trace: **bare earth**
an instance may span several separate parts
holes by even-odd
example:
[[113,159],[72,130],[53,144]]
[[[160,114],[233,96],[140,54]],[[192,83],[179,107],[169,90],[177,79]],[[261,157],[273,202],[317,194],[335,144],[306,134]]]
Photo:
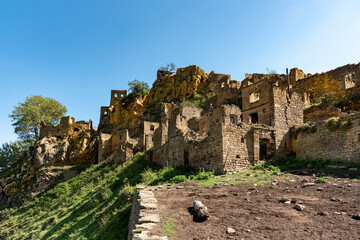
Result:
[[[198,188],[195,183],[185,184],[183,189],[176,189],[176,186],[165,186],[154,191],[157,199],[162,220],[161,227],[153,230],[160,235],[164,228],[164,222],[169,219],[173,220],[175,224],[176,236],[170,236],[169,239],[195,240],[210,239],[332,239],[360,239],[360,220],[352,219],[353,214],[360,213],[360,181],[343,178],[330,179],[327,183],[316,183],[312,186],[302,187],[304,178],[314,183],[315,178],[308,176],[288,175],[276,176],[277,181],[276,186],[271,188],[269,184],[254,187],[251,183],[229,186],[218,185],[207,188]],[[210,218],[203,222],[195,222],[188,209],[195,199],[202,201],[209,208]],[[288,204],[279,202],[282,197],[303,202],[305,209],[301,211],[294,209],[295,203]],[[237,232],[230,234],[226,233],[229,226]],[[331,215],[323,216],[319,215],[318,212],[327,212]]]

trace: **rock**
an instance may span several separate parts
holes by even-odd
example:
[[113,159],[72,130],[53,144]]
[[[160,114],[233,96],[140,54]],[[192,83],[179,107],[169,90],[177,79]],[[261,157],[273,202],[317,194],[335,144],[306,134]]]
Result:
[[184,186],[176,186],[176,189],[184,189]]
[[196,193],[192,192],[194,193],[190,193],[189,192],[188,197],[192,197],[196,196]]
[[311,186],[314,186],[316,184],[312,183],[306,183],[301,187],[303,188]]
[[342,169],[346,169],[347,167],[348,166],[340,165],[328,165],[327,168]]
[[296,204],[294,207],[294,209],[298,210],[296,211],[301,211],[305,209],[305,206],[300,204]]
[[233,234],[237,232],[233,229],[234,228],[229,227],[228,226],[226,233],[229,234]]
[[357,171],[358,169],[354,167],[355,168],[349,168],[349,171]]
[[309,180],[308,179],[304,179],[300,182],[305,183],[309,182]]
[[3,188],[3,192],[8,196],[12,196],[16,194],[18,191],[18,184],[15,182],[11,182],[11,183],[7,185]]
[[291,200],[291,199],[283,197],[284,198],[282,198],[278,201],[282,203],[289,202],[290,204]]
[[139,221],[140,224],[145,223],[158,223],[160,222],[160,218],[158,214],[146,214],[146,215],[140,218]]
[[338,202],[341,200],[338,198],[331,198],[331,201]]
[[346,212],[334,212],[335,215],[346,215]]
[[259,220],[258,221],[262,219],[259,217],[255,217],[255,220]]
[[360,214],[355,214],[351,217],[356,220],[360,220]]
[[156,225],[156,223],[149,223],[151,222],[147,223],[137,224],[136,223],[135,228],[137,228],[133,230],[133,232],[136,231],[136,229],[147,229],[149,230],[154,228]]
[[206,220],[209,216],[209,213],[207,208],[201,201],[195,200],[193,203],[194,210],[196,214],[197,219],[202,221]]
[[291,204],[291,201],[285,201],[284,204]]
[[323,211],[325,212],[318,212],[317,215],[324,216],[329,216],[330,214],[331,213],[327,212]]
[[323,188],[319,188],[321,187],[317,188],[317,191],[323,191]]

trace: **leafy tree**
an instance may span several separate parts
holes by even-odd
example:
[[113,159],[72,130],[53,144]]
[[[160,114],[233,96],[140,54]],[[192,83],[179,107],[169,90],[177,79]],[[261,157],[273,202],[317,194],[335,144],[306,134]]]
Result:
[[147,95],[149,89],[149,85],[145,82],[134,79],[133,81],[129,81],[128,84],[130,92],[136,95]]
[[47,124],[52,125],[57,125],[61,119],[67,111],[66,107],[59,102],[52,98],[46,97],[41,96],[43,95],[35,95],[31,96],[27,96],[25,102],[24,102],[17,105],[9,116],[14,123],[12,124],[15,128],[15,133],[18,133],[19,139],[25,142],[33,142],[38,138],[41,121],[43,121]]
[[20,159],[20,158],[24,152],[28,149],[30,144],[29,143],[25,143],[18,141],[13,141],[15,142],[4,143],[0,148],[0,170],[6,170],[10,168],[16,164]]

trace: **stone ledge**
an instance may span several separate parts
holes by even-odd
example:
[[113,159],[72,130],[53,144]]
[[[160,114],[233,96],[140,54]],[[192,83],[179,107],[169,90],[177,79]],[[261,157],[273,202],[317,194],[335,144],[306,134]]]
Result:
[[155,199],[154,193],[150,187],[141,186],[139,185],[136,189],[134,196],[129,222],[128,233],[128,240],[145,240],[152,239],[165,240],[169,239],[165,236],[161,236],[151,235],[149,231],[155,227],[160,221],[160,215],[154,212],[158,208],[156,197]]

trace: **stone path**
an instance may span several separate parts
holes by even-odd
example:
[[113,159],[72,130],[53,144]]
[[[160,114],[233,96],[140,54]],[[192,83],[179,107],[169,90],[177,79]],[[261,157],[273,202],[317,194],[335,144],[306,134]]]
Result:
[[151,189],[144,186],[139,185],[136,189],[129,223],[129,227],[128,240],[146,240],[151,239],[166,240],[169,239],[165,236],[150,235],[149,230],[153,229],[160,221],[160,217],[156,210],[158,208],[158,204],[153,192],[152,193]]

